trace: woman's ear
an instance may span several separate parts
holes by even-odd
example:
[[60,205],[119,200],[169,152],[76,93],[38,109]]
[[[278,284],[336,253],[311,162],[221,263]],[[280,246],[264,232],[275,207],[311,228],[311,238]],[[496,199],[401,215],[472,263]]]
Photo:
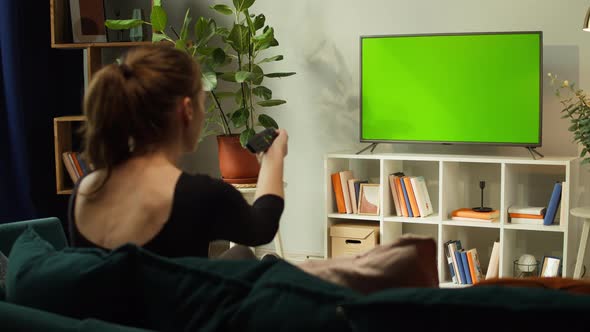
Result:
[[192,122],[194,115],[194,111],[192,102],[191,98],[187,97],[184,97],[181,102],[180,108],[182,120],[185,125],[187,125]]

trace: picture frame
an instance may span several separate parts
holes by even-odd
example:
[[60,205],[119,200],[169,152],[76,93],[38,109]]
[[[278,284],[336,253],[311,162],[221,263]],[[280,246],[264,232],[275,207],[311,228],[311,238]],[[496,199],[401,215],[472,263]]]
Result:
[[560,257],[552,256],[544,256],[542,262],[541,266],[540,277],[557,277],[561,275],[561,259]]
[[359,195],[358,210],[358,214],[365,215],[379,215],[380,207],[380,185],[372,183],[361,183],[360,186]]
[[72,27],[73,43],[80,43],[107,42],[105,22],[104,7],[103,0],[69,0],[70,7],[71,23]]

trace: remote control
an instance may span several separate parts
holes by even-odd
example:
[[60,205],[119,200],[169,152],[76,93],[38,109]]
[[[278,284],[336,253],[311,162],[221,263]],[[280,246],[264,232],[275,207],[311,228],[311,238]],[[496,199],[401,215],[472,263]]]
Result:
[[246,146],[252,153],[266,152],[271,145],[274,140],[278,135],[275,129],[271,127],[264,130],[251,137]]

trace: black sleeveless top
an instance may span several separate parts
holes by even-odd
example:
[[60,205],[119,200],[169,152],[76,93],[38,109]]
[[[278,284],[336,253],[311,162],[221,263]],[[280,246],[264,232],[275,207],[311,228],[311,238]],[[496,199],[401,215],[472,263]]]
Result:
[[[278,229],[279,223],[284,207],[284,199],[278,196],[270,194],[259,197],[252,205],[248,204],[240,192],[231,185],[205,175],[190,175],[183,172],[180,176],[175,187],[170,217],[158,234],[146,243],[142,247],[156,254],[168,257],[194,256],[207,257],[209,242],[216,240],[226,240],[249,246],[258,246],[272,241]],[[68,210],[70,245],[74,247],[92,247],[105,249],[91,242],[80,233],[76,225],[74,217],[74,210],[79,180],[70,198]]]

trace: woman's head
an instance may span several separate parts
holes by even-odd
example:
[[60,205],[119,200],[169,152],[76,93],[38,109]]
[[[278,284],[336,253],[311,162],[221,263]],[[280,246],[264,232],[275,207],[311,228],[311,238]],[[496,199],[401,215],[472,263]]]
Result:
[[83,128],[85,156],[98,169],[105,168],[109,171],[133,156],[152,152],[162,148],[180,147],[183,152],[194,150],[202,125],[204,117],[203,103],[204,99],[199,66],[189,55],[172,47],[152,45],[133,49],[126,54],[120,64],[111,64],[97,72],[90,83],[85,96],[83,106],[87,121]]

